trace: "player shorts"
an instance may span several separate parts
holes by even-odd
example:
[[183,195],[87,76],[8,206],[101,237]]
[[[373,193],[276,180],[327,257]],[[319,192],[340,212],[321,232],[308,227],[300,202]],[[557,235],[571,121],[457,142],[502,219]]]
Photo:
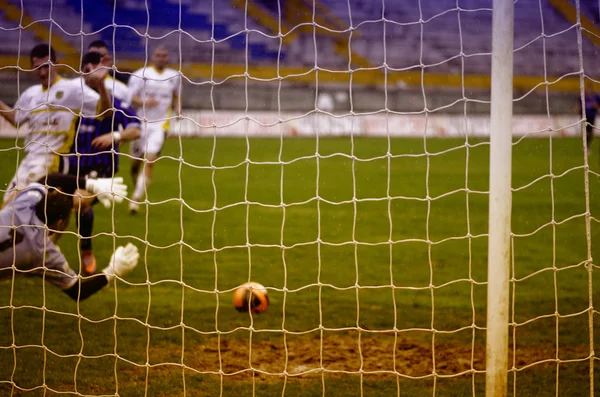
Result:
[[156,155],[160,153],[164,145],[166,132],[162,128],[161,126],[154,126],[148,125],[142,129],[142,134],[140,138],[131,143],[131,155],[138,158],[143,158],[143,154],[154,154]]
[[4,195],[3,202],[5,203],[11,200],[15,193],[22,190],[33,182],[37,182],[42,178],[51,173],[59,172],[64,174],[68,173],[69,163],[68,159],[59,155],[51,153],[46,154],[34,153],[27,153],[19,165],[15,175],[10,182]]

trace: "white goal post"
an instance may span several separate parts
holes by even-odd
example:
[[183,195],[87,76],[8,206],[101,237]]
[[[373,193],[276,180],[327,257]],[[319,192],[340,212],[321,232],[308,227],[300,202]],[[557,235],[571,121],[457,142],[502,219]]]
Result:
[[490,143],[488,271],[487,298],[486,375],[486,397],[503,397],[507,395],[508,366],[509,304],[510,300],[509,287],[511,256],[511,214],[512,204],[511,179],[512,169],[513,63],[514,5],[513,0],[495,0],[493,4],[491,106]]

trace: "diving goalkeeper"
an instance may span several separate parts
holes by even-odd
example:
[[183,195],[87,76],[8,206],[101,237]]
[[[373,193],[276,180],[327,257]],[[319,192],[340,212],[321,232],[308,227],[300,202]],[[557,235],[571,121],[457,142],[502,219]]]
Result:
[[[104,206],[110,206],[112,201],[120,203],[127,194],[127,187],[123,183],[121,178],[106,178],[92,179],[78,178],[74,176],[54,173],[39,181],[48,184],[32,183],[17,194],[13,201],[0,211],[0,279],[13,277],[17,273],[24,273],[43,277],[47,281],[60,288],[70,297],[75,300],[83,300],[106,286],[115,276],[123,277],[136,267],[139,257],[138,248],[131,243],[116,249],[103,272],[89,278],[82,279],[70,268],[64,256],[52,240],[50,234],[62,231],[67,227],[74,205],[83,207],[88,206],[97,198]],[[78,185],[86,188],[78,190]]]

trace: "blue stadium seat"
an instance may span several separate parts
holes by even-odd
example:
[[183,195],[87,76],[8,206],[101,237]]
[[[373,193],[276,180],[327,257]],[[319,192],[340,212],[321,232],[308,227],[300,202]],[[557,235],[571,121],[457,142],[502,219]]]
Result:
[[[162,37],[167,32],[182,29],[193,36],[198,32],[214,32],[214,40],[223,40],[230,37],[227,41],[233,51],[246,51],[246,38],[244,34],[234,35],[239,32],[224,23],[215,23],[213,28],[212,16],[209,9],[203,13],[196,8],[191,9],[193,2],[182,1],[180,7],[179,2],[171,2],[167,0],[156,0],[148,2],[149,6],[147,10],[143,1],[137,1],[133,0],[118,2],[115,8],[107,1],[83,2],[85,9],[81,10],[81,0],[66,0],[73,9],[79,12],[83,11],[84,20],[91,24],[93,31],[99,31],[102,39],[109,43],[113,43],[113,36],[117,38],[114,43],[117,54],[129,54],[136,57],[144,55],[146,50],[146,46],[144,34],[148,33],[151,37]],[[248,43],[248,50],[251,60],[270,62],[278,57],[278,52],[273,50],[265,43]],[[173,47],[176,47],[177,35],[173,35]],[[113,30],[113,15],[117,27]],[[151,28],[146,32],[148,24]]]
[[[7,0],[16,7],[24,7],[24,12],[43,26],[53,26],[51,34],[58,34],[77,50],[98,37],[115,46],[118,59],[140,59],[159,42],[173,51],[181,50],[181,61],[188,62],[244,63],[247,52],[250,63],[271,63],[279,58],[289,65],[315,65],[326,68],[347,69],[348,51],[340,51],[350,34],[337,32],[338,42],[330,36],[318,36],[316,44],[311,31],[295,29],[297,37],[285,36],[279,56],[280,39],[273,36],[273,27],[263,26],[245,13],[244,7],[233,7],[235,1],[227,0],[216,2],[192,0],[98,0],[94,1],[68,0]],[[464,62],[464,73],[489,74],[491,43],[491,0],[460,0],[460,12],[455,1],[421,0],[418,8],[413,2],[385,1],[385,22],[382,3],[365,0],[321,0],[318,4],[322,8],[319,15],[328,22],[334,20],[330,27],[335,30],[347,29],[351,23],[354,28],[351,46],[353,59],[364,58],[373,66],[381,66],[384,59],[389,67],[415,71],[421,67],[421,63],[437,73],[460,74]],[[545,71],[554,76],[575,72],[579,69],[575,26],[556,10],[548,0],[538,2],[522,1],[515,3],[515,73],[520,74],[538,74]],[[582,46],[583,62],[593,68],[600,60],[597,46],[585,35]],[[251,3],[277,19],[278,7],[273,6],[281,4],[283,14],[293,11],[284,7],[292,2],[261,0]],[[582,13],[592,20],[598,22],[598,1],[580,1]],[[7,54],[15,53],[13,32],[5,32],[9,43],[0,51]],[[306,23],[307,6],[312,16],[312,0],[296,0],[294,4],[303,4],[300,11]],[[284,33],[294,25],[293,18],[287,18]],[[5,21],[5,28],[14,27],[14,21]],[[211,38],[215,40],[214,57]],[[34,35],[28,31],[26,41]],[[460,52],[467,55],[461,59]]]

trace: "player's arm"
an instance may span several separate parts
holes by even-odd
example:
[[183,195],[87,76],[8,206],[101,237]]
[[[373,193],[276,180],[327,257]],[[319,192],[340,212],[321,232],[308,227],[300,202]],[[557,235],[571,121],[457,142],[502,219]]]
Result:
[[155,107],[159,103],[157,99],[153,96],[147,95],[143,87],[138,94],[134,93],[132,96],[132,103],[135,108],[140,109],[144,107],[151,108]]
[[14,109],[7,105],[2,101],[0,99],[0,115],[6,120],[14,126],[16,127],[15,109]]
[[176,80],[175,81],[175,85],[173,90],[172,103],[172,107],[173,113],[177,116],[181,116],[182,112],[181,103],[182,86],[182,82],[181,75],[178,75]]
[[[177,116],[181,116],[182,114],[181,108],[181,104],[179,92],[179,87],[180,86],[176,87],[173,93],[172,100],[172,113]],[[165,131],[165,138],[169,136],[170,132],[171,131]]]
[[121,134],[121,139],[124,141],[132,141],[137,139],[141,137],[141,132],[140,121],[135,110],[131,105],[125,108],[121,118],[121,123],[124,128]]
[[116,249],[111,258],[107,267],[99,274],[84,280],[80,279],[68,289],[62,290],[75,301],[80,301],[85,299],[97,292],[107,285],[115,276],[119,277],[123,277],[132,271],[138,263],[139,257],[138,248],[129,242],[125,247],[121,246]]
[[[95,179],[79,177],[72,175],[56,173],[52,173],[40,180],[39,183],[44,184],[59,189],[65,193],[74,195],[74,199],[94,200],[97,199],[106,207],[110,207],[112,201],[119,203],[123,201],[123,198],[127,196],[127,187],[123,182],[123,177],[111,178],[101,178]],[[75,201],[75,208],[78,208],[79,203]],[[75,195],[76,191],[80,194]]]
[[130,102],[133,107],[138,108],[142,107],[143,103],[141,96],[140,98],[141,88],[143,88],[143,83],[141,83],[141,79],[139,75],[139,71],[135,71],[129,78],[128,85],[129,92],[131,96],[131,102]]
[[111,115],[112,115],[113,107],[113,100],[105,86],[104,81],[108,73],[108,69],[100,67],[84,77],[86,85],[98,93],[100,97],[97,104],[97,113],[101,119]]
[[147,95],[146,90],[145,84],[143,78],[143,68],[140,71],[134,72],[130,78],[128,83],[128,87],[130,91],[132,96],[131,103],[136,109],[140,109],[144,107],[151,108],[157,105],[158,101],[155,97]]
[[180,116],[181,114],[181,103],[180,96],[176,91],[173,95],[172,100],[172,106],[173,114],[177,116]]
[[104,134],[93,139],[91,143],[93,146],[99,150],[105,150],[117,145],[122,142],[132,141],[138,139],[141,135],[141,130],[138,123],[138,125],[130,125],[121,131],[114,131],[110,133]]
[[158,100],[153,96],[144,97],[147,99],[145,99],[141,96],[137,95],[133,95],[132,100],[133,105],[137,108],[141,108],[145,106],[146,108],[150,108],[154,107],[158,104]]
[[29,110],[26,109],[30,99],[33,94],[32,90],[35,88],[31,87],[27,89],[20,95],[15,104],[14,107],[10,107],[2,101],[0,101],[0,115],[15,127],[27,121],[29,117]]
[[[97,137],[92,141],[92,146],[93,146],[100,150],[104,150],[113,147],[113,145],[122,142],[130,141],[138,139],[141,135],[140,125],[134,110],[130,107],[123,107],[121,102],[115,98],[115,110],[112,122],[112,128],[115,130],[110,133],[104,134]],[[118,127],[122,127],[123,131],[118,131]]]
[[130,141],[137,140],[141,135],[141,130],[139,124],[129,124],[121,133],[121,141]]
[[[173,88],[171,104],[171,108],[172,114],[178,117],[182,116],[181,101],[181,81],[180,77],[178,77],[175,84]],[[165,139],[170,135],[170,131],[165,129],[164,133],[165,135]]]
[[100,95],[98,114],[102,116],[99,117],[106,117],[111,115],[113,111],[112,102],[112,98],[103,83],[98,87],[98,92]]
[[140,96],[136,94],[135,93],[132,97],[132,103],[136,108],[140,108],[142,107],[144,102]]
[[111,96],[105,86],[102,78],[98,83],[94,79],[92,84],[96,85],[96,87],[89,86],[96,90],[100,96],[100,99],[98,105],[98,113],[101,119],[112,115],[113,111],[113,100]]
[[81,301],[87,299],[87,298],[100,290],[108,284],[108,280],[103,274],[99,274],[87,279],[83,280],[79,280],[71,287],[63,291],[71,298],[76,301]]

